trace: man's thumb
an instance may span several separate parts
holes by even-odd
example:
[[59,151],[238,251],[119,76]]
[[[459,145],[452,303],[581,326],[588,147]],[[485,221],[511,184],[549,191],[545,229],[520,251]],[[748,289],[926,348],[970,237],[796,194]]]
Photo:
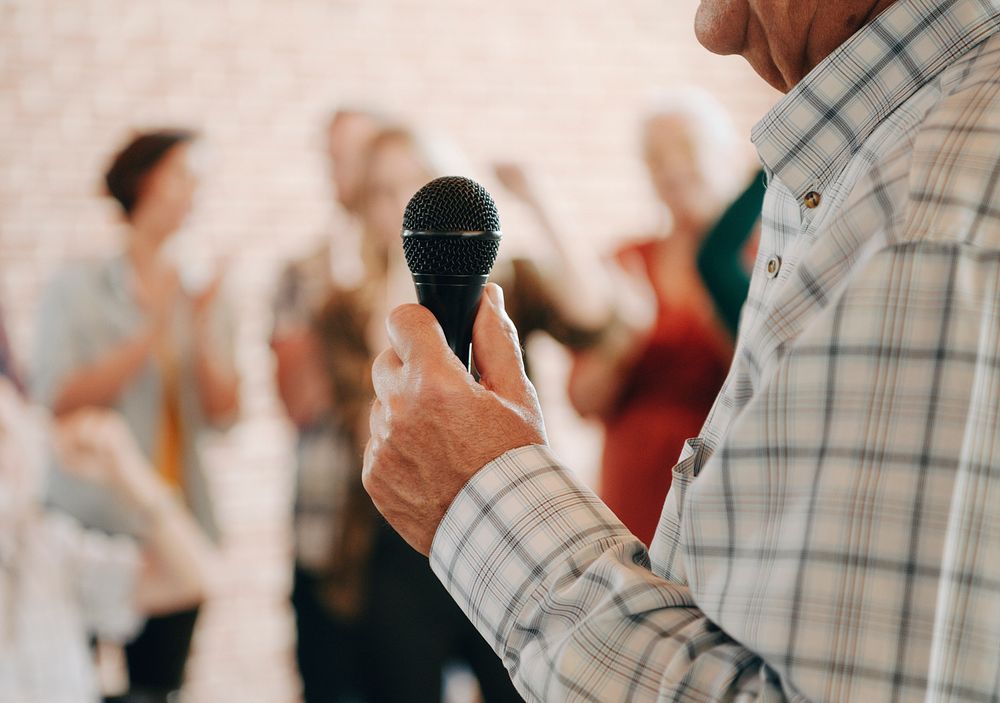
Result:
[[473,356],[476,368],[480,375],[480,383],[502,397],[519,403],[523,401],[529,383],[525,374],[520,345],[516,328],[505,310],[502,289],[494,283],[487,283],[479,307],[473,330]]

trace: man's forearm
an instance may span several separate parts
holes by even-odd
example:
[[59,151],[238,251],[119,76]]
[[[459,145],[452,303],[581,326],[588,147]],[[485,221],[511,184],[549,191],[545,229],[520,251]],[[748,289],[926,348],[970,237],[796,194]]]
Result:
[[509,452],[480,471],[456,498],[437,532],[431,551],[431,565],[457,602],[502,657],[521,693],[533,701],[592,700],[637,701],[727,699],[739,693],[755,696],[763,686],[780,699],[782,694],[760,676],[762,661],[726,635],[700,612],[686,585],[670,582],[651,573],[646,550],[598,499],[555,462],[545,448],[529,447]]

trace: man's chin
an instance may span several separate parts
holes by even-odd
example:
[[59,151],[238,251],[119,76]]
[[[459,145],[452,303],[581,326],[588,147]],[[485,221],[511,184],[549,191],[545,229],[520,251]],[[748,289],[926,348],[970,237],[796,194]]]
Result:
[[695,16],[694,28],[697,39],[710,52],[723,55],[739,54],[743,52],[748,22],[749,10],[746,0],[701,0]]

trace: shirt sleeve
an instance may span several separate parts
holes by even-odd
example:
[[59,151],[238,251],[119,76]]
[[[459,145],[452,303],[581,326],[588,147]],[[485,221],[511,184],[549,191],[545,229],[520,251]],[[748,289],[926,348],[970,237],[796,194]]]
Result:
[[51,408],[61,385],[80,363],[77,341],[82,338],[75,329],[77,324],[74,304],[76,273],[67,271],[54,278],[45,289],[36,322],[36,332],[30,372],[30,390],[33,398],[46,407]]
[[783,700],[781,693],[758,657],[730,638],[700,612],[687,587],[653,575],[646,549],[594,494],[580,484],[544,447],[530,446],[508,452],[483,468],[460,492],[438,528],[431,551],[432,568],[461,607],[502,658],[518,688],[529,701],[705,701],[737,698]]
[[123,642],[135,635],[143,621],[136,604],[136,591],[141,564],[141,554],[135,541],[125,536],[109,536],[97,531],[85,529],[69,517],[52,514],[47,519],[49,528],[68,562],[68,572],[73,581],[83,621],[87,628],[103,639]]

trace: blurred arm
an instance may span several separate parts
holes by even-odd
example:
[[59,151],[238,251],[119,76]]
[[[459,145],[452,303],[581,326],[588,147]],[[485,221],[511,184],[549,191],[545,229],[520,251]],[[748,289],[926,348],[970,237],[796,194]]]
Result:
[[570,401],[578,412],[585,417],[604,417],[613,410],[629,378],[633,367],[646,347],[649,333],[655,323],[659,305],[656,293],[651,284],[646,264],[641,254],[634,249],[627,249],[617,255],[617,260],[608,266],[609,275],[614,278],[615,304],[614,315],[597,344],[576,354],[568,382],[568,393]]
[[612,316],[613,306],[610,282],[604,268],[594,255],[591,247],[580,241],[569,243],[544,204],[535,187],[520,166],[512,163],[504,163],[495,165],[495,173],[504,187],[526,207],[536,221],[554,256],[551,261],[541,267],[546,275],[541,280],[547,299],[567,327],[588,331],[599,332]]
[[310,308],[303,290],[304,273],[294,264],[288,267],[280,277],[274,302],[274,325],[271,338],[271,347],[275,357],[275,378],[278,394],[291,421],[299,428],[307,427],[316,421],[331,405],[330,386],[322,362],[319,341],[313,329]]
[[297,427],[305,427],[314,422],[330,405],[329,384],[322,369],[315,335],[307,327],[285,331],[282,335],[272,339],[271,346],[275,356],[275,371],[278,393],[289,417]]
[[222,425],[232,420],[239,410],[239,380],[234,361],[234,342],[235,332],[230,309],[218,298],[223,278],[221,272],[206,291],[194,298],[194,352],[195,370],[202,407],[209,422],[215,425]]
[[598,345],[575,354],[568,382],[568,396],[572,405],[582,417],[601,417],[611,412],[621,394],[632,368],[645,345],[645,335],[640,331],[632,328],[621,320],[616,320],[606,331]]
[[118,397],[131,380],[140,372],[148,361],[154,345],[155,333],[154,329],[146,329],[131,339],[119,345],[95,362],[72,371],[55,390],[50,406],[55,416],[64,416],[77,410],[89,406],[108,407],[113,405]]
[[81,408],[91,406],[105,407],[113,405],[123,391],[147,364],[166,325],[166,311],[170,296],[169,286],[164,285],[148,324],[98,357],[88,357],[85,352],[87,340],[96,333],[89,327],[88,314],[103,302],[94,295],[90,278],[93,273],[70,269],[57,276],[45,290],[38,316],[38,324],[32,363],[32,395],[59,416],[63,416]]
[[147,518],[147,529],[143,536],[143,564],[134,595],[136,605],[140,612],[151,614],[168,612],[197,604],[210,592],[216,580],[218,553],[191,516],[143,456],[122,418],[115,413],[87,409],[61,421],[58,430],[59,447],[65,466],[91,479],[109,483],[136,509]]
[[239,385],[238,376],[230,366],[219,361],[212,345],[208,340],[209,336],[208,332],[201,332],[196,335],[195,350],[195,367],[203,409],[210,422],[214,424],[222,424],[229,420],[237,413],[239,406]]
[[[170,494],[166,487],[157,481],[159,485],[146,491],[141,508],[150,516],[149,530],[144,540],[144,563],[135,594],[135,600],[140,611],[149,614],[166,613],[193,606],[203,601],[213,591],[218,579],[219,556],[217,550],[210,542],[181,503]],[[150,467],[143,467],[141,472],[151,478],[156,478]]]

